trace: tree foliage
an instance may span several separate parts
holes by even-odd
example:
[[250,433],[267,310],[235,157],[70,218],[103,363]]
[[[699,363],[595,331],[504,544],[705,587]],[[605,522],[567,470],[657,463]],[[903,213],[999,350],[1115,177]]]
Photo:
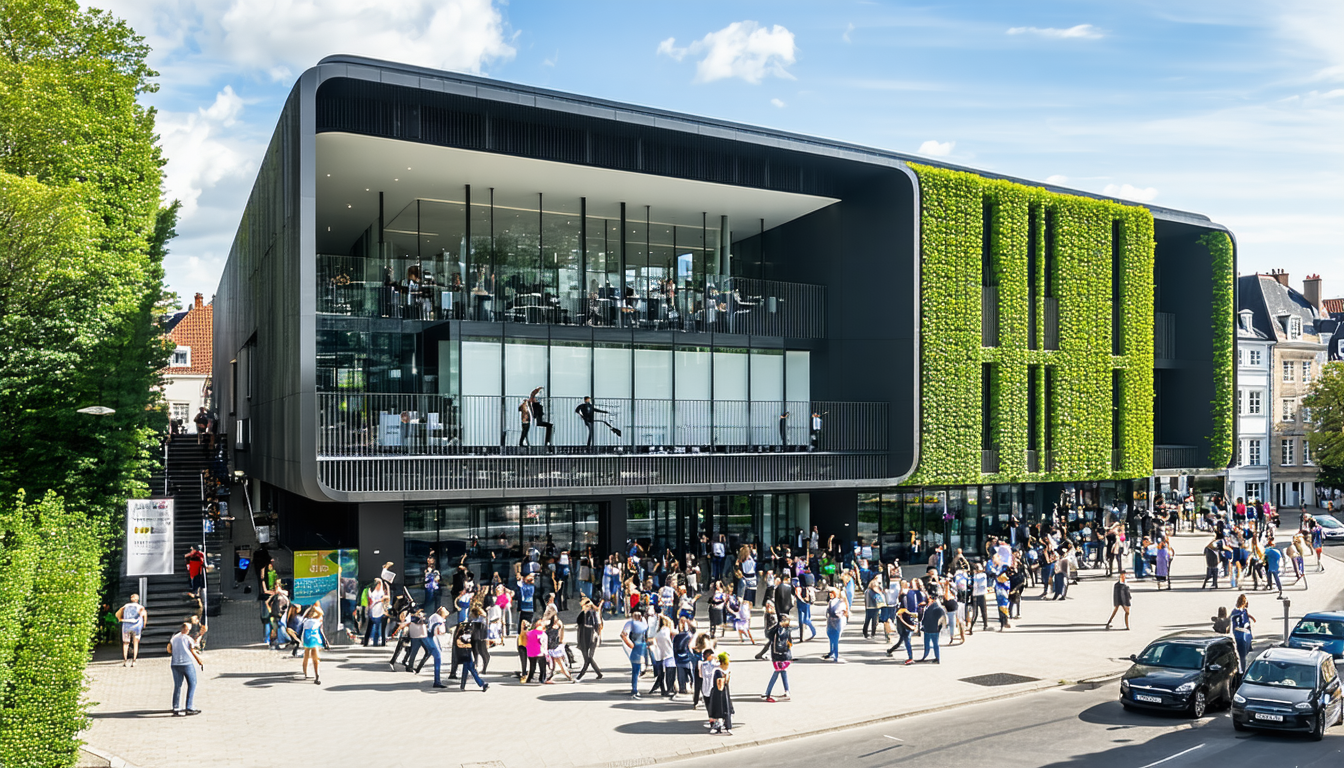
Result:
[[1310,391],[1303,401],[1311,416],[1306,437],[1311,450],[1311,457],[1318,470],[1318,483],[1325,486],[1344,487],[1344,363],[1328,363],[1322,367],[1322,371],[1313,383]]

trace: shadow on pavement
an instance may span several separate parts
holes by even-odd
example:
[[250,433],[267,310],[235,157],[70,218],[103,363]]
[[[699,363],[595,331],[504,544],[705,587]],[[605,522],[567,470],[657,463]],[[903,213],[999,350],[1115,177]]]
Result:
[[164,709],[162,710],[134,710],[114,712],[92,712],[88,713],[88,717],[92,719],[132,719],[155,718],[169,718],[174,716],[170,709]]
[[[621,724],[614,729],[617,733],[636,734],[676,735],[687,735],[698,734],[707,735],[707,731],[700,720],[688,721],[676,720],[678,721],[643,721]],[[741,728],[745,723],[734,720],[734,728]]]

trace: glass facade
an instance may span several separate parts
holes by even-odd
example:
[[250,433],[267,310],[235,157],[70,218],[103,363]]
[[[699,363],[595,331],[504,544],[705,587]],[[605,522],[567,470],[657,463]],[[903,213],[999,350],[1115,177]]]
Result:
[[762,548],[780,544],[796,545],[799,530],[806,531],[810,528],[810,498],[808,494],[756,494],[748,495],[629,498],[626,504],[626,535],[628,544],[636,544],[646,552],[660,554],[670,549],[678,558],[689,552],[704,558],[708,554],[707,543],[722,534],[730,551],[750,542]]

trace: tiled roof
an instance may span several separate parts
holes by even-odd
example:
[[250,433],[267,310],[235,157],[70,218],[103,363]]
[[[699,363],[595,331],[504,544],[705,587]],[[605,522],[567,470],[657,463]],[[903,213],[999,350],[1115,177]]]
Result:
[[1333,299],[1322,299],[1322,306],[1329,315],[1344,314],[1344,298],[1335,298]]
[[178,346],[191,348],[190,366],[180,367],[167,366],[163,369],[166,374],[193,375],[210,375],[212,371],[213,309],[212,303],[192,307],[173,327],[167,336]]

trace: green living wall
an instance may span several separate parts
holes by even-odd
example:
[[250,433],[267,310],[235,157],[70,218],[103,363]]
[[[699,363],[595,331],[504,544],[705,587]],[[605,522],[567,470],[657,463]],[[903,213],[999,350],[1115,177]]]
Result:
[[1210,437],[1209,467],[1222,468],[1230,465],[1233,457],[1234,429],[1233,397],[1234,321],[1234,251],[1231,239],[1225,232],[1212,232],[1200,238],[1200,242],[1209,250],[1212,262],[1213,284],[1212,301],[1214,397],[1212,404],[1213,433]]
[[[1152,464],[1154,226],[1147,208],[1061,194],[967,173],[914,165],[921,187],[922,353],[922,434],[919,468],[906,484],[970,484],[993,482],[1134,478],[1149,475]],[[990,262],[998,289],[998,346],[981,346],[982,249],[988,211]],[[991,364],[991,431],[999,456],[998,473],[982,474],[982,365]],[[1119,225],[1121,342],[1119,355],[1112,354],[1112,237],[1116,221]],[[1037,382],[1039,471],[1028,472],[1029,367],[1041,366]],[[1052,265],[1053,294],[1058,303],[1058,349],[1044,350],[1046,264]],[[1112,460],[1112,375],[1119,370],[1121,387],[1119,463]],[[1045,368],[1054,370],[1054,407],[1046,409]],[[1031,349],[1032,312],[1040,343]],[[1053,440],[1045,445],[1046,413]],[[1045,449],[1053,453],[1053,468],[1046,467]],[[1047,245],[1053,244],[1053,258],[1046,259]],[[1029,243],[1035,243],[1035,258],[1029,258]]]

